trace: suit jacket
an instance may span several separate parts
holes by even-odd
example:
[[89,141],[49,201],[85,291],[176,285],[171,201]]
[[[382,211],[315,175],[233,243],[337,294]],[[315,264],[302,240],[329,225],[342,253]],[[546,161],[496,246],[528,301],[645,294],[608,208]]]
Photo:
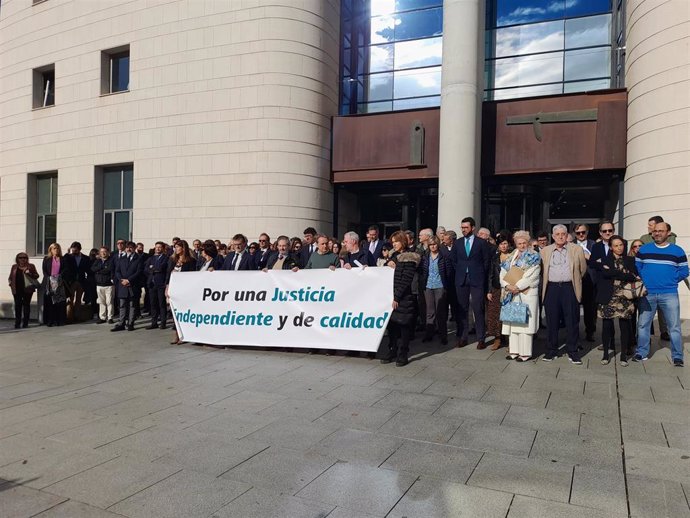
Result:
[[[572,277],[572,282],[577,300],[581,302],[582,296],[582,281],[584,276],[587,272],[587,262],[584,255],[584,252],[580,246],[570,243],[565,245],[568,254]],[[544,298],[548,284],[548,277],[551,258],[556,245],[552,244],[542,249],[540,253],[543,265],[542,270],[543,274],[542,287],[542,301]]]
[[[245,251],[241,256],[238,270],[247,271],[256,269],[254,259],[248,251]],[[236,270],[232,266],[235,259],[236,253],[232,252],[225,258],[222,269],[230,271],[231,270]]]
[[378,239],[373,253],[369,249],[370,243],[367,241],[363,242],[363,246],[369,253],[369,266],[376,266],[377,260],[382,257],[382,250],[384,243],[383,239]]
[[[76,265],[72,256],[68,254],[60,257],[60,274],[63,280],[67,284],[71,284],[76,280],[77,276]],[[44,276],[44,280],[50,277],[52,258],[53,257],[47,256],[43,258],[42,267],[42,272]]]
[[312,253],[316,253],[316,244],[314,241],[313,245],[315,250],[311,251],[309,250],[311,245],[303,245],[299,251],[299,255],[297,259],[299,264],[299,268],[303,269],[306,265]]
[[260,270],[266,267],[268,260],[272,253],[270,247],[265,250],[260,250],[262,249],[257,250],[253,257],[256,267],[256,269]]
[[[139,281],[143,273],[143,266],[140,256],[135,253],[129,258],[123,257],[118,259],[115,270],[115,289],[117,298],[128,298],[132,297]],[[125,287],[121,283],[122,280],[128,280],[130,285]]]
[[168,276],[168,273],[170,265],[170,258],[165,254],[161,254],[159,255],[152,255],[145,261],[144,271],[147,287],[165,287]]
[[112,256],[109,256],[105,261],[99,257],[92,262],[91,271],[97,286],[113,286],[114,268],[115,264]]
[[[299,264],[292,254],[288,252],[285,257],[283,264],[282,270],[290,270],[294,267],[299,267]],[[265,269],[271,270],[278,260],[279,256],[280,255],[278,251],[273,251],[268,259]]]
[[356,267],[355,261],[357,261],[363,266],[367,266],[371,264],[370,256],[371,256],[367,248],[360,248],[358,252],[354,253],[348,253],[345,257],[345,263],[349,263],[352,267]]
[[469,258],[466,252],[465,245],[465,238],[458,238],[450,252],[450,261],[455,271],[455,278],[456,286],[462,286],[481,287],[486,291],[488,287],[488,274],[490,269],[492,253],[488,243],[475,235],[470,251]]
[[89,257],[82,253],[77,254],[79,258],[79,263],[77,266],[77,255],[69,254],[73,261],[76,274],[76,281],[83,285],[86,281],[88,275],[90,271],[91,261]]
[[614,281],[618,280],[626,282],[631,282],[636,280],[639,275],[635,263],[635,258],[624,255],[622,259],[626,273],[615,268],[614,263],[614,256],[611,254],[602,260],[600,269],[598,275],[596,294],[596,302],[599,304],[608,304],[611,300],[614,289]]

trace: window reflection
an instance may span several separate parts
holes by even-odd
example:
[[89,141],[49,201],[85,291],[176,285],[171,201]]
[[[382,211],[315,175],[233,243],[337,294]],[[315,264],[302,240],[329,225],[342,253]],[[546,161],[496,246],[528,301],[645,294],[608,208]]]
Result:
[[396,41],[434,36],[442,34],[442,27],[443,17],[441,8],[436,8],[419,11],[413,11],[396,15],[395,28],[395,39]]
[[498,100],[518,98],[545,95],[554,95],[562,93],[562,86],[561,82],[556,84],[531,86],[524,87],[495,90],[487,92],[487,100]]
[[387,44],[383,45],[372,46],[370,49],[370,72],[375,72],[388,71],[393,69],[394,59],[394,44]]
[[380,74],[374,74],[368,77],[368,94],[367,99],[370,101],[375,101],[389,99],[393,97],[393,73],[382,73]]
[[610,77],[610,64],[611,52],[609,47],[603,47],[604,48],[585,49],[566,51],[565,56],[565,81],[569,80],[586,79],[596,77]]
[[553,53],[502,59],[487,63],[489,67],[493,68],[494,82],[495,88],[554,82],[559,82],[563,80],[563,53],[558,51]]
[[441,70],[439,66],[427,69],[409,70],[405,71],[395,72],[394,87],[393,93],[395,98],[435,95],[440,94],[441,84]]
[[433,96],[427,97],[395,100],[393,103],[393,109],[398,110],[417,109],[422,108],[435,107],[440,106],[440,96]]
[[504,26],[575,17],[610,12],[611,8],[611,0],[495,0],[495,13],[490,13],[489,26]]
[[395,46],[395,68],[400,69],[429,66],[440,65],[442,60],[442,37],[433,38],[396,43]]
[[611,0],[566,0],[565,5],[565,17],[571,17],[610,12],[612,7]]
[[596,16],[574,19],[565,21],[565,48],[573,48],[598,45],[606,45],[611,43],[611,14],[605,15]]
[[395,21],[393,17],[388,16],[372,17],[371,20],[371,27],[370,40],[371,44],[384,43],[394,41],[394,27]]
[[581,81],[566,83],[564,85],[564,93],[569,93],[591,91],[611,88],[610,79],[599,79],[597,80]]
[[495,56],[500,57],[511,56],[557,50],[562,50],[564,46],[564,22],[560,20],[558,21],[511,27],[502,29],[495,30]]

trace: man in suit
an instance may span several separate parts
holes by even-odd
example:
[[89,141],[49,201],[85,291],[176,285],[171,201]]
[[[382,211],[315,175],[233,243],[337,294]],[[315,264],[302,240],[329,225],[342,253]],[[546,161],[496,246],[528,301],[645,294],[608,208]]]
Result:
[[223,270],[234,271],[246,271],[255,270],[256,266],[253,258],[247,249],[247,238],[242,234],[236,234],[232,239],[233,252],[226,257],[223,264]]
[[587,271],[587,262],[582,248],[574,243],[567,243],[568,229],[561,224],[554,226],[552,235],[554,243],[544,248],[541,252],[543,271],[542,299],[546,312],[548,339],[547,351],[542,361],[552,361],[557,357],[559,345],[558,335],[561,319],[565,322],[567,333],[566,341],[568,354],[571,364],[582,365],[578,350],[579,328],[579,307],[582,296],[582,280]]
[[266,267],[267,263],[272,251],[271,248],[271,244],[269,235],[265,233],[261,233],[259,237],[258,244],[259,242],[259,248],[253,256],[256,264],[256,269],[262,270]]
[[595,244],[594,240],[588,238],[589,232],[589,227],[585,224],[577,224],[574,229],[575,239],[574,243],[582,248],[585,258],[588,262],[587,272],[583,278],[582,283],[582,303],[587,342],[595,342],[594,335],[596,330],[597,312],[597,308],[595,288],[595,281],[596,275],[593,268],[588,264]]
[[297,260],[300,268],[304,268],[310,258],[311,254],[315,252],[317,248],[316,241],[317,231],[312,227],[307,227],[303,233],[303,244],[298,254]]
[[132,242],[127,242],[125,249],[125,255],[120,257],[117,261],[115,271],[115,290],[118,301],[119,309],[119,319],[117,325],[110,330],[114,332],[124,330],[125,328],[129,331],[134,331],[134,316],[135,312],[134,301],[134,288],[143,273],[143,265],[140,260],[140,258],[135,252],[136,248],[136,244]]
[[485,336],[484,300],[487,292],[488,276],[491,260],[490,250],[487,242],[475,236],[474,231],[476,224],[474,219],[466,216],[461,223],[461,231],[464,237],[458,240],[450,253],[450,260],[455,272],[455,285],[457,294],[458,312],[456,317],[457,323],[457,347],[466,347],[469,329],[468,322],[468,316],[471,298],[478,342],[477,348],[482,350],[486,347]]
[[378,260],[382,255],[383,244],[383,240],[379,239],[379,231],[377,225],[373,225],[368,228],[367,235],[367,240],[366,247],[369,253],[369,266],[376,266]]
[[273,251],[269,257],[266,266],[261,270],[265,272],[269,270],[291,270],[296,267],[299,267],[297,260],[289,253],[290,239],[286,236],[279,236],[276,243],[277,250]]
[[[169,259],[165,253],[165,243],[158,241],[154,247],[154,255],[148,258],[145,264],[144,271],[146,279],[147,290],[150,296],[150,304],[151,322],[147,329],[166,329],[167,315],[167,308],[165,292],[167,277],[170,263]],[[160,318],[160,324],[157,323]]]

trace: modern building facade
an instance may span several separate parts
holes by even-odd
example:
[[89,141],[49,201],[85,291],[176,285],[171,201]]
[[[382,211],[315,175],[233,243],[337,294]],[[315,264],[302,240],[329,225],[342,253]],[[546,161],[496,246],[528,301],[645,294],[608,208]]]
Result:
[[[77,239],[87,248],[127,237],[149,244],[172,236],[229,239],[235,232],[300,235],[306,225],[330,233],[379,223],[386,234],[398,228],[458,227],[460,217],[471,214],[491,228],[549,229],[552,224],[613,219],[628,239],[645,232],[647,217],[660,213],[671,223],[681,245],[690,249],[690,2],[675,0],[158,0],[2,0],[0,10],[0,269],[8,270],[18,250],[39,258],[55,239],[65,247]],[[0,301],[10,301],[9,291],[2,287]]]

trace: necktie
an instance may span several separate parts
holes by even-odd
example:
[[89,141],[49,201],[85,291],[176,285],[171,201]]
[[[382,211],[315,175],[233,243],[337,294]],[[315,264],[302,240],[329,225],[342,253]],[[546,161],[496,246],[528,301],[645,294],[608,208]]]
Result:
[[471,248],[471,244],[470,239],[471,238],[467,237],[465,243],[465,248],[467,256],[469,257]]
[[235,254],[233,258],[232,264],[231,265],[231,269],[234,270],[235,270],[235,268],[237,260],[237,254]]
[[283,255],[279,255],[279,259],[281,262],[284,258],[284,257]]

